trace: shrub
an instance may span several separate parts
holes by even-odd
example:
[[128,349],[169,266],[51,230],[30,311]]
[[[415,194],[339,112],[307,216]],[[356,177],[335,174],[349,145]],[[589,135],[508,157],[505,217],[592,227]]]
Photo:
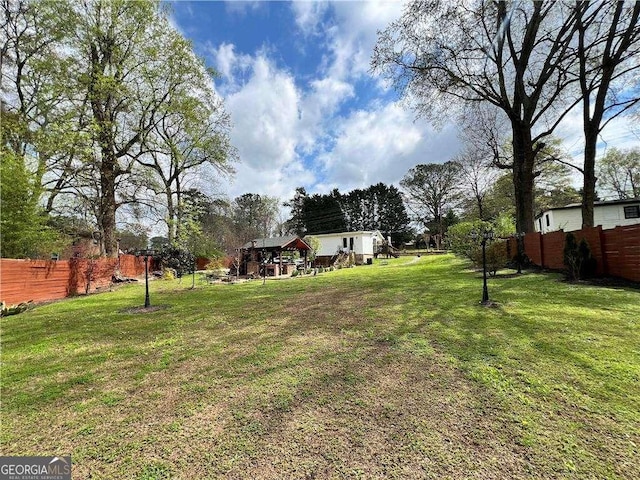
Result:
[[477,251],[480,247],[481,241],[479,238],[473,239],[470,234],[474,231],[486,231],[491,230],[491,223],[482,221],[475,221],[473,222],[462,222],[450,227],[447,233],[449,248],[455,253],[475,261],[476,259]]
[[175,269],[171,268],[164,268],[162,272],[162,279],[165,280],[174,280],[176,277],[176,273]]
[[323,273],[325,271],[324,267],[320,266],[320,268],[319,266],[317,270],[318,272],[319,273]]
[[578,247],[580,256],[581,256],[582,260],[581,278],[588,278],[594,276],[596,272],[597,262],[595,258],[592,255],[590,247],[587,241],[583,238],[580,242]]
[[218,257],[210,260],[205,267],[206,270],[218,270],[227,268],[227,259],[224,257]]
[[192,253],[184,249],[167,245],[159,252],[159,257],[163,268],[170,268],[175,269],[176,277],[181,278],[183,274],[192,273],[194,269],[195,265],[194,266],[195,259]]
[[299,275],[299,271],[298,270],[294,270],[291,275],[291,277],[295,277]]
[[566,268],[566,274],[569,279],[576,280],[587,278],[595,272],[596,262],[591,253],[590,247],[584,238],[578,243],[574,233],[568,232],[565,238],[565,244],[563,252],[563,261]]
[[507,250],[505,241],[497,241],[486,246],[486,254],[487,268],[490,274],[494,277],[498,270],[506,267],[508,260]]

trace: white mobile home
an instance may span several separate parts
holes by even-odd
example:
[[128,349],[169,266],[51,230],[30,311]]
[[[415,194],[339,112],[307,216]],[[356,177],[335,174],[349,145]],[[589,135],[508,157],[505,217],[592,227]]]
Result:
[[348,253],[354,252],[357,265],[367,263],[368,259],[373,259],[375,254],[380,246],[384,243],[384,238],[379,231],[359,231],[355,232],[346,232],[310,235],[318,239],[320,244],[316,257],[317,264],[329,264],[330,260],[341,252]]
[[[594,202],[594,226],[600,226],[604,229],[611,229],[618,226],[631,225],[640,223],[640,198],[633,199]],[[535,224],[535,230],[544,234],[553,231],[562,230],[566,232],[578,230],[582,229],[582,223],[581,204],[577,203],[567,205],[563,207],[552,208],[544,211],[536,217]]]

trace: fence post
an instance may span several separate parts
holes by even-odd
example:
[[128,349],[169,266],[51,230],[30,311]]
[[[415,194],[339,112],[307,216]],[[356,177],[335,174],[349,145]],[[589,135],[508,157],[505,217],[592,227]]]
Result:
[[598,224],[598,235],[600,246],[600,251],[602,262],[602,274],[608,277],[609,273],[609,269],[607,256],[605,244],[606,238],[603,232],[602,226]]

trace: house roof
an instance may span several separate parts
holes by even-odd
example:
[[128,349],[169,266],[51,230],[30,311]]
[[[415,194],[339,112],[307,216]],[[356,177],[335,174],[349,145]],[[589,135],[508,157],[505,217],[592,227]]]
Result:
[[374,231],[364,231],[344,232],[340,232],[320,234],[310,234],[310,236],[317,237],[341,236],[352,236],[356,234],[372,234],[377,235],[384,239],[384,238],[378,229]]
[[250,241],[243,245],[242,249],[249,249],[253,247],[255,241],[255,248],[260,249],[268,249],[311,250],[311,247],[298,236],[292,235],[292,236],[265,238],[260,238]]
[[[616,200],[602,201],[598,201],[594,202],[594,207],[600,206],[615,205],[633,204],[640,203],[640,198],[632,198],[630,199]],[[582,205],[581,203],[572,203],[561,207],[557,207],[549,208],[543,211],[534,218],[538,219],[545,213],[550,211],[554,211],[568,209],[580,209]]]

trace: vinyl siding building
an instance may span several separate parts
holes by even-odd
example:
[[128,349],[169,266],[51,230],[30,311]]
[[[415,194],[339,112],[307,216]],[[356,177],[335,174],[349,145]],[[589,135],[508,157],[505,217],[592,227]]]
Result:
[[[604,229],[610,229],[620,226],[640,224],[640,198],[633,199],[606,201],[595,202],[594,207],[594,226],[600,225]],[[552,208],[544,211],[536,217],[535,224],[535,230],[544,234],[553,231],[562,230],[566,232],[578,230],[582,229],[582,223],[581,204],[577,203],[562,207]]]

